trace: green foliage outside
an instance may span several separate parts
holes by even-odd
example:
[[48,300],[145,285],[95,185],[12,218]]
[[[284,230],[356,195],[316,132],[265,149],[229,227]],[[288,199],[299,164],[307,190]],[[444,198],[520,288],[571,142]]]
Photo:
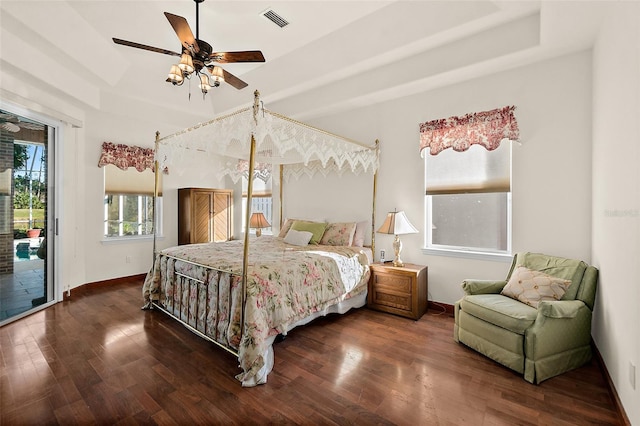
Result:
[[34,195],[31,198],[29,192],[16,192],[14,196],[14,209],[29,209],[30,197],[31,199],[31,207],[34,209],[44,209],[44,204],[42,200]]
[[[23,233],[29,228],[44,228],[44,210],[46,202],[46,197],[47,189],[45,183],[37,179],[30,179],[31,174],[27,174],[26,167],[30,158],[29,155],[28,145],[15,143],[14,148],[13,204],[14,210],[14,234],[18,234],[17,238],[21,238]],[[32,209],[33,220],[31,224],[29,222],[29,208]],[[46,161],[45,153],[43,150],[41,161]]]
[[23,169],[25,166],[28,159],[27,145],[18,144],[14,144],[14,170]]

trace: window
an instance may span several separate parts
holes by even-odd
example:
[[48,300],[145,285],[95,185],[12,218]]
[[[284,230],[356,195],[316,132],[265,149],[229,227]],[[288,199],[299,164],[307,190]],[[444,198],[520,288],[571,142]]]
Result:
[[[113,165],[105,165],[104,229],[104,237],[120,237],[153,235],[154,229],[153,193],[154,189],[154,173],[149,169],[139,172],[132,168],[122,170]],[[155,203],[159,213],[155,216],[158,224],[162,224],[160,213],[162,209],[162,198],[160,193]],[[160,227],[157,234],[162,234]]]
[[496,149],[490,152],[482,145],[472,145],[468,150],[460,152],[450,149],[443,150],[437,155],[425,155],[426,207],[427,223],[426,248],[435,249],[489,253],[509,254],[511,250],[511,190],[510,185],[511,163],[511,144],[506,141]]
[[131,195],[117,194],[117,195],[105,195],[105,237],[112,237],[138,235],[153,235],[153,197],[144,195]]
[[482,255],[487,254],[507,255],[511,253],[511,144],[507,141],[519,141],[518,123],[514,114],[515,106],[506,106],[497,109],[420,123],[420,152],[429,152],[425,157],[426,213],[426,248],[444,251],[465,252]]
[[[273,224],[272,206],[272,178],[269,176],[266,182],[260,178],[254,178],[253,184],[252,201],[252,212],[262,212],[269,223],[269,224]],[[247,192],[248,182],[247,178],[242,176],[242,183],[243,194],[242,205],[242,220],[243,224],[242,229],[244,233],[246,226]],[[272,227],[267,228],[263,228],[261,233],[272,234]]]

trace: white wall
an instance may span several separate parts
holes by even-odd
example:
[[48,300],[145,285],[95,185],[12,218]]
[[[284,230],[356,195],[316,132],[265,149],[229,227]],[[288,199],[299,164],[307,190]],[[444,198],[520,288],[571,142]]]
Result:
[[[106,242],[103,235],[104,199],[104,171],[96,165],[100,156],[102,141],[154,148],[155,132],[159,130],[161,138],[196,123],[193,117],[185,116],[177,118],[175,123],[157,119],[158,115],[158,111],[144,111],[144,113],[127,114],[127,109],[122,108],[116,111],[105,110],[88,113],[86,126],[84,162],[86,166],[84,183],[83,202],[79,204],[84,210],[85,227],[83,244],[86,265],[92,265],[87,268],[84,281],[77,285],[144,273],[150,269],[153,257],[153,247],[152,238],[113,242]],[[169,166],[169,174],[162,177],[163,199],[163,238],[158,241],[158,249],[177,245],[177,188],[182,187],[226,187],[217,180],[215,172],[216,168],[207,156],[186,154],[181,165],[175,167]]]
[[594,48],[593,67],[594,106],[593,115],[593,262],[601,271],[592,334],[632,425],[640,423],[640,377],[637,370],[635,390],[630,384],[630,362],[640,369],[640,310],[637,305],[640,300],[640,203],[640,29],[640,3],[617,3],[606,17],[598,40]]
[[[360,175],[354,175],[349,172],[345,172],[342,177],[335,175],[322,176],[319,172],[311,179],[305,176],[297,180],[291,179],[285,182],[283,188],[283,217],[288,218],[296,218],[332,222],[355,222],[368,221],[368,228],[370,228],[372,217],[373,193],[373,173],[364,173]],[[371,241],[371,234],[369,230],[365,238],[365,244],[369,245]]]
[[[396,208],[404,211],[421,233],[402,236],[404,261],[429,265],[429,300],[452,304],[462,296],[461,281],[466,278],[498,279],[506,276],[510,263],[424,255],[421,250],[424,245],[424,166],[418,152],[418,124],[425,121],[516,104],[516,114],[520,127],[522,144],[513,147],[513,251],[536,251],[591,261],[591,53],[586,51],[505,72],[347,113],[314,120],[312,124],[365,142],[379,140],[381,152],[377,199],[376,228],[380,226],[387,212]],[[308,183],[307,191],[329,206],[335,188],[321,180]],[[392,236],[376,235],[376,258],[381,247],[392,253]],[[313,218],[315,206],[306,213]],[[370,208],[368,203],[361,206],[363,212]],[[348,186],[348,177],[340,185]],[[285,188],[285,202],[289,195]]]

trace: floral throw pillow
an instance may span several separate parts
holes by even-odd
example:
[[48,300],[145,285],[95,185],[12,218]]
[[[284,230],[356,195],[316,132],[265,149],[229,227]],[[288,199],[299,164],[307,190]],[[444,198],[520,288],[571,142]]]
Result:
[[283,225],[280,230],[278,237],[283,238],[286,236],[291,227],[291,226],[295,219],[288,219],[290,218],[286,219]]
[[345,246],[351,246],[356,229],[356,222],[349,222],[347,223],[329,223],[320,241],[320,245]]
[[556,300],[560,300],[571,284],[571,280],[567,280],[554,277],[539,271],[534,271],[522,266],[518,266],[513,272],[508,282],[503,289],[501,294],[520,301],[532,307],[537,308],[540,301],[547,300],[551,301]]

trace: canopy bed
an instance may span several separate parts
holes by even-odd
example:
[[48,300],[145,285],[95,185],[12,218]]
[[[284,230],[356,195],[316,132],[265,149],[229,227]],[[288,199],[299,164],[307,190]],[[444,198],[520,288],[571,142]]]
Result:
[[[145,309],[157,308],[175,318],[192,331],[237,356],[242,372],[236,376],[245,387],[264,383],[273,366],[273,342],[277,336],[327,313],[342,313],[365,304],[374,240],[376,178],[378,162],[378,144],[368,146],[307,125],[263,108],[256,90],[253,106],[212,120],[163,138],[156,134],[156,171],[176,166],[188,151],[223,159],[220,174],[228,176],[235,182],[243,176],[248,176],[246,224],[252,213],[253,177],[269,173],[275,165],[279,168],[281,230],[278,236],[251,236],[245,231],[243,240],[178,246],[157,251],[154,237],[154,264],[144,283]],[[325,223],[290,219],[283,223],[282,183],[306,174],[342,172],[346,170],[356,173],[371,173],[373,177],[373,197],[371,221],[371,248],[362,246],[362,222]]]

